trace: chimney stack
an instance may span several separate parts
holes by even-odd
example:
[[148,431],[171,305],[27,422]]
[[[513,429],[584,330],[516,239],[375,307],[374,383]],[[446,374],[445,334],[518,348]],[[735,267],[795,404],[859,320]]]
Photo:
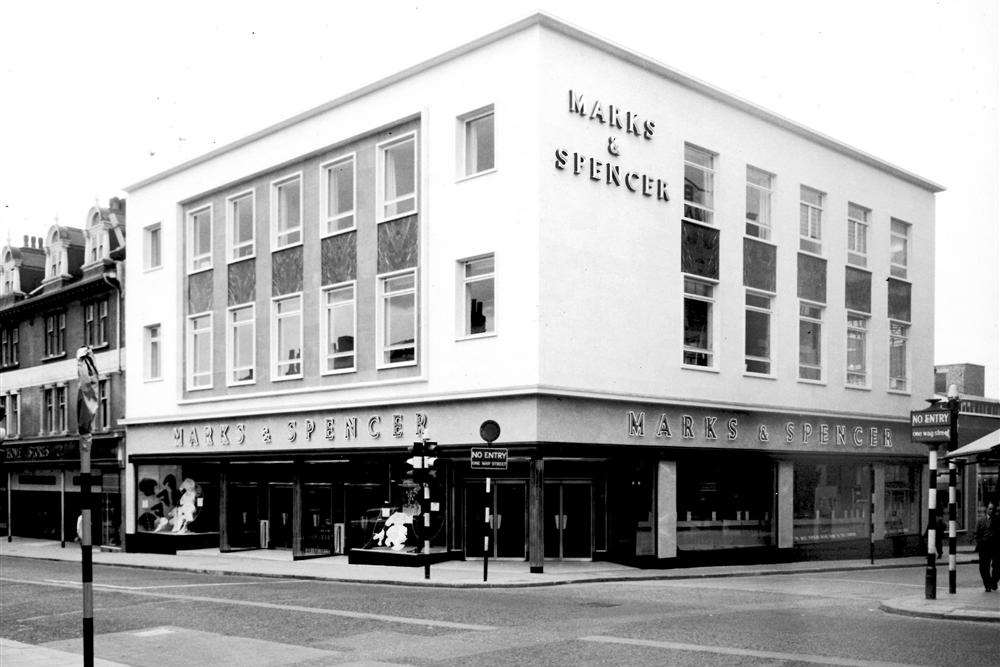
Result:
[[28,245],[29,237],[28,235],[24,235],[23,238],[23,242],[22,247],[29,247]]

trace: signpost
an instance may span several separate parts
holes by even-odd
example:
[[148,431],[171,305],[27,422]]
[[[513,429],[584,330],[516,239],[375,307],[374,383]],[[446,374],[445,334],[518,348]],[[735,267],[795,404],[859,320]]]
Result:
[[949,410],[934,409],[923,411],[911,411],[911,438],[914,442],[937,443],[950,442],[951,426],[951,414]]
[[[472,447],[470,453],[470,468],[474,470],[507,470],[508,456],[508,449],[493,449],[489,447]],[[492,530],[492,519],[491,515],[492,501],[491,477],[487,476],[485,482],[484,537],[483,548],[483,582],[488,581],[488,563],[490,544],[490,537]],[[480,429],[480,437],[489,445],[500,436],[500,426],[493,419],[482,422]]]
[[929,410],[911,411],[911,441],[928,443],[929,449],[928,468],[929,466],[927,532],[927,553],[925,575],[925,599],[936,599],[936,586],[937,576],[936,563],[937,551],[936,547],[937,533],[937,479],[938,447],[940,443],[950,442],[952,430],[952,416],[950,410],[943,410],[932,406]]
[[77,354],[79,387],[77,401],[77,414],[81,464],[80,475],[81,534],[83,606],[83,664],[87,667],[92,667],[94,663],[94,653],[93,592],[92,583],[93,575],[91,530],[92,524],[91,463],[92,429],[98,406],[98,374],[92,352],[89,347],[79,348]]

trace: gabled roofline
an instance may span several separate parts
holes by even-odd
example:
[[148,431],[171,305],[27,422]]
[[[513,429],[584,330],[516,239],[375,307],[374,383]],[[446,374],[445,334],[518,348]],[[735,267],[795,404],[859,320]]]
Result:
[[574,39],[749,114],[827,148],[933,193],[943,192],[943,186],[846,144],[706,83],[544,13],[536,13],[479,38],[282,121],[125,187],[126,192],[134,191],[343,105],[441,64],[445,63],[531,27],[538,25]]

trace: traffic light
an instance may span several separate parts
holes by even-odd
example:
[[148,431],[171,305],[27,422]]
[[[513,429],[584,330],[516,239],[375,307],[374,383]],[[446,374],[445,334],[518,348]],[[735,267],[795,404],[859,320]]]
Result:
[[415,441],[412,445],[410,451],[410,458],[405,462],[412,468],[411,472],[414,480],[417,484],[428,483],[438,475],[435,466],[438,455],[438,446],[436,442],[430,441]]
[[436,479],[438,471],[436,465],[439,452],[438,443],[433,441],[428,441],[424,443],[425,478],[429,483]]

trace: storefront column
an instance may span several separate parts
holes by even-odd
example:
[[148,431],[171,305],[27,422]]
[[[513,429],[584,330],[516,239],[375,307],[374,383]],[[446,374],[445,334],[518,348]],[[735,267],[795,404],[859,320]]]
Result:
[[64,468],[60,472],[60,536],[61,548],[65,548],[66,537],[65,536],[65,493],[66,487],[65,478],[66,476]]
[[220,481],[219,490],[219,550],[224,553],[230,551],[228,531],[228,462],[222,462],[220,466],[219,481]]
[[881,540],[885,538],[885,465],[881,463],[874,463],[874,479],[875,483],[874,492],[875,507],[874,522],[874,536],[876,540]]
[[540,457],[532,457],[530,464],[529,483],[529,560],[531,573],[543,573],[544,553],[544,460]]
[[303,541],[302,537],[303,529],[303,496],[302,473],[303,464],[301,460],[295,460],[293,464],[292,505],[292,552],[293,560],[303,557],[305,555],[302,546]]
[[675,461],[659,461],[657,472],[657,490],[656,503],[657,513],[656,536],[656,556],[661,559],[677,557],[677,474]]
[[791,548],[794,544],[794,467],[792,461],[778,461],[777,499],[778,543],[778,548]]

